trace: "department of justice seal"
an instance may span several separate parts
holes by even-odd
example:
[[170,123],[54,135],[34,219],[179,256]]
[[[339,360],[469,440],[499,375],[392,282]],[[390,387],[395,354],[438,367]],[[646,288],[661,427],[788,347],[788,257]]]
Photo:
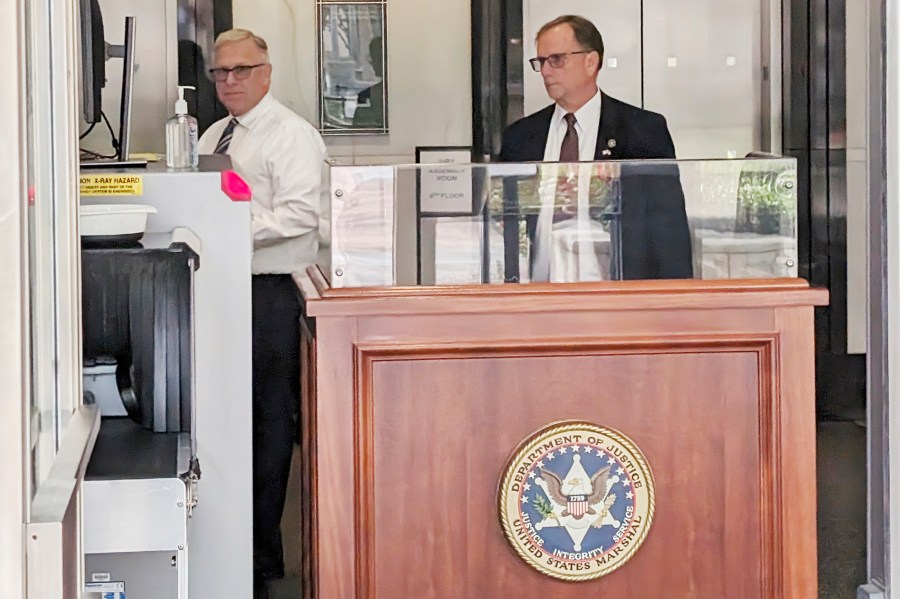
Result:
[[632,441],[617,431],[584,422],[569,421],[552,424],[535,433],[521,444],[505,470],[499,490],[500,519],[504,533],[517,554],[529,565],[548,576],[569,581],[592,580],[607,574],[622,566],[633,556],[645,539],[653,519],[655,498],[653,476],[645,457]]

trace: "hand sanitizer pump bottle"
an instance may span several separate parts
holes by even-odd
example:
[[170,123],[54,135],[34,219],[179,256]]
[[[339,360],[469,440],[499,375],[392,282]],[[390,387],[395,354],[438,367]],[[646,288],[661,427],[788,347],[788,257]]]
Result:
[[175,104],[174,115],[166,121],[166,155],[167,167],[175,169],[188,169],[198,167],[198,124],[196,119],[188,113],[187,103],[184,99],[184,89],[196,89],[191,86],[178,86],[179,97]]

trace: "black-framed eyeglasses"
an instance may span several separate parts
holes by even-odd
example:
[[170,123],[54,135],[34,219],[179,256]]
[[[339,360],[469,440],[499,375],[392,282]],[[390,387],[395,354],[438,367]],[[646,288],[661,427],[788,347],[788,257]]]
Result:
[[226,68],[222,67],[216,68],[212,68],[208,71],[210,78],[217,82],[224,82],[228,77],[229,73],[233,73],[235,79],[242,80],[246,79],[250,76],[253,69],[264,65],[267,63],[259,63],[261,64],[249,65],[241,65],[231,68]]
[[540,56],[529,59],[530,64],[535,72],[540,72],[545,62],[549,63],[552,68],[561,68],[566,64],[568,55],[587,54],[594,50],[585,50],[583,51],[577,51],[562,53],[555,53],[545,57]]

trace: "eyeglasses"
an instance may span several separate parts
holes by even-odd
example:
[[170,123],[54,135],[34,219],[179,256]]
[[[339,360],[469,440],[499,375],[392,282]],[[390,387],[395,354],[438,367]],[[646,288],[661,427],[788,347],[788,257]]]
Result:
[[535,72],[540,72],[545,62],[549,63],[552,68],[561,68],[566,64],[568,55],[587,54],[594,51],[592,50],[586,50],[584,51],[578,51],[562,53],[555,53],[545,57],[540,56],[529,59],[530,64]]
[[244,80],[249,78],[253,69],[264,65],[267,63],[260,63],[262,64],[248,65],[242,65],[231,68],[226,68],[222,67],[209,69],[208,73],[213,80],[217,82],[223,82],[227,80],[229,73],[233,73],[236,80]]

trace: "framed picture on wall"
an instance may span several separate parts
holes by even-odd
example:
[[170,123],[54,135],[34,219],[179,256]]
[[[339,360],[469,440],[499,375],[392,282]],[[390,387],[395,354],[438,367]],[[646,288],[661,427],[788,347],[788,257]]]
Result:
[[386,51],[386,1],[342,1],[318,0],[317,5],[319,130],[325,135],[388,134],[388,117]]

